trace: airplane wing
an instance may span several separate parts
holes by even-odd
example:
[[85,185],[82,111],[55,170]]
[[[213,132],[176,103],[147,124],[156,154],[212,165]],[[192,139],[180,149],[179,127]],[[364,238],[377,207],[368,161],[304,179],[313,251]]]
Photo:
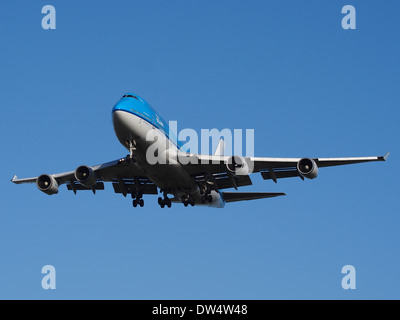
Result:
[[[264,180],[271,179],[276,183],[279,178],[298,177],[303,179],[308,176],[302,175],[299,171],[298,165],[301,160],[306,159],[312,160],[317,167],[315,172],[318,172],[318,168],[376,161],[386,161],[390,153],[386,153],[384,156],[364,157],[321,158],[277,158],[255,157],[244,157],[241,161],[247,165],[249,169],[249,173],[260,173]],[[208,181],[215,186],[215,189],[219,189],[231,187],[236,188],[245,185],[250,185],[252,184],[248,174],[236,174],[227,168],[227,163],[232,162],[233,157],[213,155],[190,155],[191,160],[187,166],[187,170],[191,173],[194,178],[201,182]]]
[[[260,172],[264,180],[265,179],[272,179],[276,183],[278,178],[297,177],[304,178],[299,172],[297,165],[301,159],[300,158],[288,159],[279,159],[257,158],[252,158],[251,161],[254,161],[254,167],[253,172]],[[312,160],[314,161],[318,168],[343,165],[379,161],[386,161],[390,153],[386,153],[385,156],[363,157],[325,158],[313,158]]]
[[[137,191],[143,194],[158,194],[157,187],[146,176],[144,172],[133,162],[128,163],[124,158],[91,167],[90,168],[94,174],[93,176],[96,183],[90,188],[80,184],[74,175],[75,171],[71,171],[52,175],[49,175],[56,181],[58,186],[66,183],[68,190],[72,190],[75,194],[77,190],[92,190],[95,194],[95,191],[104,189],[104,182],[112,182],[115,193],[121,193],[125,196],[135,191]],[[38,177],[18,179],[15,175],[11,181],[16,184],[29,183],[36,183]]]
[[[305,159],[307,165],[316,166],[315,177],[319,167],[326,167],[376,161],[385,161],[390,153],[384,156],[340,158],[273,158],[249,157],[241,158],[242,164],[246,164],[250,170],[245,174],[236,174],[234,170],[229,170],[228,165],[238,165],[231,160],[235,157],[216,155],[186,155],[185,167],[195,182],[201,185],[209,185],[212,189],[217,191],[229,188],[235,188],[252,185],[249,173],[260,173],[264,180],[271,179],[276,183],[278,179],[287,177],[314,178],[301,173],[299,165]],[[92,179],[89,188],[75,177],[76,171],[72,171],[50,175],[19,179],[15,175],[11,181],[16,184],[29,183],[38,183],[40,177],[44,177],[43,183],[46,183],[41,190],[49,194],[57,193],[59,185],[66,184],[67,188],[75,193],[79,190],[90,190],[94,192],[104,189],[104,182],[111,182],[115,193],[120,193],[124,195],[137,193],[146,194],[158,194],[157,186],[151,181],[136,162],[128,162],[124,158],[91,167],[82,166],[86,171],[86,179]],[[284,195],[283,193],[230,193],[224,192],[223,196],[226,202],[266,198]]]

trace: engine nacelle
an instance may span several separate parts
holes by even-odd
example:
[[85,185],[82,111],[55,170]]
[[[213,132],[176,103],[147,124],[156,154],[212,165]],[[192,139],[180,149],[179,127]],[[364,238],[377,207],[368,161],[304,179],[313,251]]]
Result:
[[55,178],[52,176],[45,174],[43,174],[38,177],[36,181],[36,184],[39,190],[49,195],[56,194],[58,193],[58,184]]
[[245,158],[244,158],[240,156],[230,156],[226,162],[226,166],[229,171],[233,174],[236,175],[247,175],[252,172],[250,172],[250,168]]
[[301,176],[302,176],[309,179],[313,179],[317,177],[318,173],[318,167],[314,160],[309,158],[301,158],[297,164],[297,169]]
[[75,178],[79,183],[88,188],[92,188],[95,185],[96,181],[96,177],[94,172],[92,168],[84,165],[80,166],[76,169],[74,174]]

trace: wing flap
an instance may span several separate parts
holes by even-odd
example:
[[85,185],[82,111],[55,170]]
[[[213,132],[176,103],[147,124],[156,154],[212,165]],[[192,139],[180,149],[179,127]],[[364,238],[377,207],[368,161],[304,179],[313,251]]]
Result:
[[[216,187],[213,189],[218,190],[245,186],[252,185],[252,182],[249,176],[250,175],[244,175],[236,176],[230,175],[226,172],[223,172],[215,174],[212,177],[213,183],[216,183]],[[199,175],[201,176],[196,176],[195,179],[198,182],[202,182],[204,183],[206,179],[205,176],[207,175]]]
[[[131,194],[136,192],[136,187],[134,183],[130,183],[124,182],[124,185],[126,189],[126,191],[122,190],[121,185],[121,184],[117,182],[118,183],[112,183],[114,190],[115,193],[120,193],[125,194],[125,192]],[[153,184],[144,184],[140,185],[139,189],[142,194],[158,194],[158,192],[157,187]]]
[[104,183],[102,182],[96,182],[96,184],[91,188],[86,187],[79,183],[75,181],[71,181],[73,182],[68,182],[66,183],[68,191],[69,190],[75,191],[78,190],[104,190]]
[[261,174],[264,180],[272,179],[275,182],[277,182],[277,179],[283,178],[296,177],[300,177],[300,175],[297,169],[295,168],[289,168],[285,169],[274,169],[276,170],[270,169],[266,171],[260,171]]

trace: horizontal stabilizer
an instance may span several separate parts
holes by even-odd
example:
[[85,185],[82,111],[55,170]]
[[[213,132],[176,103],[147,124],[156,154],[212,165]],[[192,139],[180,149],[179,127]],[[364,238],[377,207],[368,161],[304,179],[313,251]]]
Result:
[[224,200],[228,203],[231,202],[248,200],[252,200],[282,196],[287,195],[284,193],[279,193],[259,192],[222,192]]

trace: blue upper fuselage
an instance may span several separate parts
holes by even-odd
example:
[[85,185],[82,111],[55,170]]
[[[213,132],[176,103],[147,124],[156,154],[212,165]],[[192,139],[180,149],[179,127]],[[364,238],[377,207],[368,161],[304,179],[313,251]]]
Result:
[[135,94],[131,93],[127,93],[116,103],[112,110],[112,113],[116,111],[122,111],[130,113],[142,119],[158,129],[163,132],[168,139],[172,142],[180,149],[181,145],[172,133],[170,137],[169,127],[168,123],[151,107],[151,105],[139,96]]

